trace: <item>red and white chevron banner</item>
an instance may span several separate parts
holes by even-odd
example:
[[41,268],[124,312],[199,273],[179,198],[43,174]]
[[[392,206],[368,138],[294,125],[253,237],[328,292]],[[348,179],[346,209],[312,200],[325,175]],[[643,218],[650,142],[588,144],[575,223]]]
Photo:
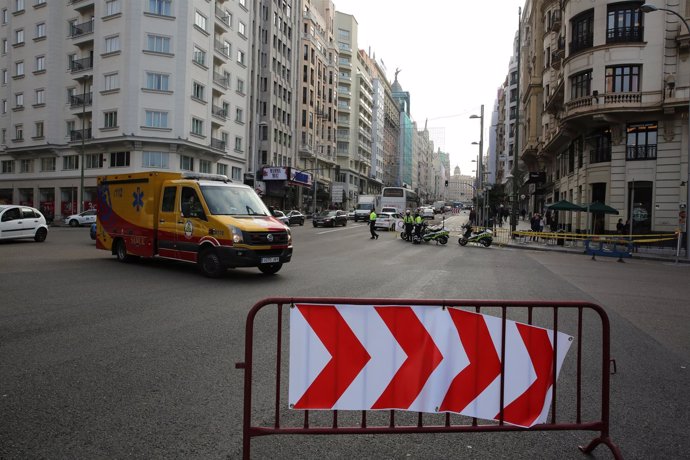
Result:
[[[501,337],[501,318],[469,312],[461,309],[423,306],[371,306],[298,304],[291,309],[290,326],[289,402],[292,409],[357,410],[393,409],[426,412],[452,412],[483,419],[498,420],[500,411]],[[505,373],[504,380],[504,422],[527,428],[545,422],[551,402],[554,364],[558,375],[573,338],[559,331],[557,353],[554,362],[553,331],[512,321],[506,321]]]

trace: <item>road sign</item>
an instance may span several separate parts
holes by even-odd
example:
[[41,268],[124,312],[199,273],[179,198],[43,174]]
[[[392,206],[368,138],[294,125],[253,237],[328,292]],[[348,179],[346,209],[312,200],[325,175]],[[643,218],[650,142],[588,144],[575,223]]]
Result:
[[[498,420],[500,413],[502,319],[454,308],[407,306],[368,306],[296,304],[290,314],[290,353],[289,402],[292,409],[383,410],[393,409],[426,412],[451,412],[478,418]],[[551,402],[554,364],[558,375],[572,338],[559,331],[557,353],[553,351],[554,333],[550,330],[508,320],[505,337],[504,422],[525,427],[545,422]]]

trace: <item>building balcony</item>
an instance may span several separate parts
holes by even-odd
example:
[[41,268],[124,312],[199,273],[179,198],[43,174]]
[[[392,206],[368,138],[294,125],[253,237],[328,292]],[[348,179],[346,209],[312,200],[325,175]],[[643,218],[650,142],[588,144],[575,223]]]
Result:
[[311,145],[307,144],[300,144],[298,150],[299,158],[302,159],[306,159],[313,158],[315,157],[315,153]]
[[225,43],[219,40],[214,40],[214,50],[219,53],[222,57],[226,59],[226,60],[230,58],[230,46]]
[[230,26],[230,18],[228,14],[226,13],[221,9],[217,7],[215,9],[215,14],[216,18],[220,21],[218,23],[226,29],[226,31],[229,30]]
[[210,147],[219,150],[225,151],[226,149],[226,143],[224,140],[211,137],[210,142]]
[[212,115],[223,120],[226,120],[227,116],[227,112],[224,108],[220,106],[212,105]]
[[227,90],[229,85],[229,79],[225,75],[215,72],[213,74],[213,82],[223,88]]
[[70,67],[71,73],[74,73],[82,71],[89,70],[93,68],[93,57],[86,57],[88,58],[76,59],[70,62]]
[[92,132],[91,128],[87,128],[89,129],[78,130],[74,130],[70,131],[70,141],[72,142],[92,139]]
[[618,112],[631,112],[641,110],[655,110],[661,108],[663,100],[663,96],[661,91],[613,93],[598,94],[595,90],[592,95],[582,97],[569,101],[565,105],[565,114],[564,118],[573,118],[591,115]]
[[75,109],[73,108],[78,108],[92,105],[93,99],[93,93],[86,93],[85,95],[83,94],[77,95],[73,95],[69,97],[70,108]]
[[71,24],[69,28],[69,37],[72,39],[78,39],[87,35],[93,34],[94,30],[94,22],[95,21],[91,20],[86,22],[78,24]]
[[634,146],[627,146],[626,153],[626,161],[652,160],[656,160],[657,156],[657,145],[636,145]]
[[640,26],[634,26],[632,27],[616,27],[607,30],[607,43],[631,43],[642,42],[644,37],[644,27]]

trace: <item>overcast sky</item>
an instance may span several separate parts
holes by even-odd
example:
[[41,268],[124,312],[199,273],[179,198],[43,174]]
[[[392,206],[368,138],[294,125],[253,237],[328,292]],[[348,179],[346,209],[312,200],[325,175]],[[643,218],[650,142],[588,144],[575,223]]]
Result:
[[472,174],[479,147],[470,143],[479,141],[480,121],[468,118],[473,114],[480,114],[480,106],[484,103],[484,150],[488,149],[488,132],[497,92],[508,72],[514,37],[517,32],[519,7],[524,7],[524,0],[428,0],[423,2],[408,0],[334,0],[336,10],[355,16],[359,29],[358,48],[375,53],[377,60],[384,60],[389,81],[393,81],[396,67],[401,69],[398,79],[403,89],[410,92],[412,117],[422,129],[426,118],[434,144],[450,154],[451,172],[457,164],[464,174]]

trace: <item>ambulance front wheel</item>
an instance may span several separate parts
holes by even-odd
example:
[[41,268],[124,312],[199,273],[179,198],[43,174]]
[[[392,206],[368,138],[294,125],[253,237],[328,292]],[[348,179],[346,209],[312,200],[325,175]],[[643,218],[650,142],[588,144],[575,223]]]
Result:
[[198,263],[201,270],[204,275],[210,278],[216,278],[221,276],[225,272],[225,268],[222,264],[218,255],[213,249],[206,249],[201,252],[198,259]]
[[257,267],[262,273],[268,275],[272,275],[278,272],[281,268],[282,267],[282,263],[276,263],[272,264],[261,264]]

